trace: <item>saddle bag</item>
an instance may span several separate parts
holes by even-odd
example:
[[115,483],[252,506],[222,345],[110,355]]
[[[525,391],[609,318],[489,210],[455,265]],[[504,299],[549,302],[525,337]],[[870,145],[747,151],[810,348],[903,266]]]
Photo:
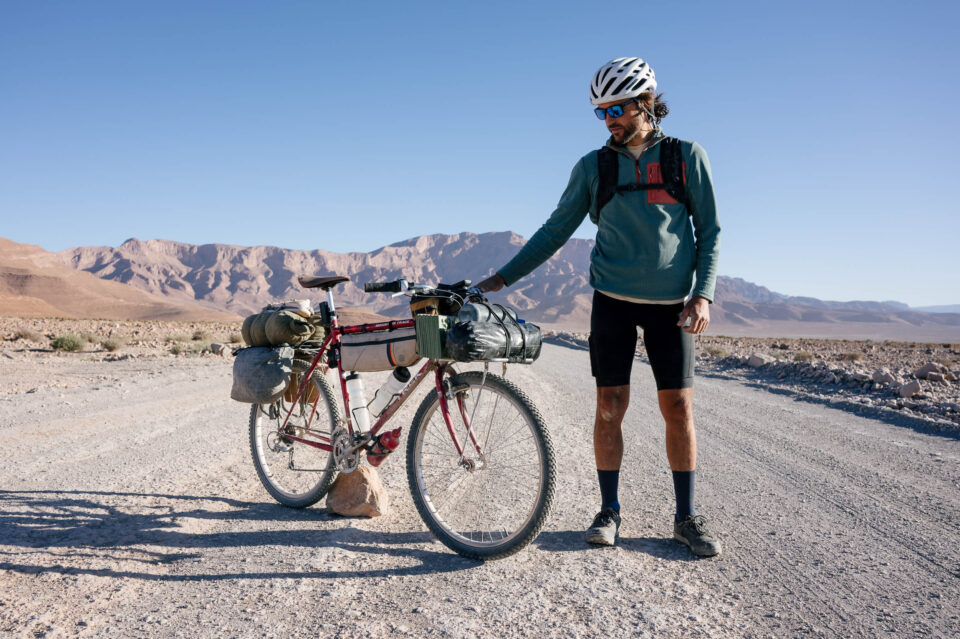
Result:
[[398,366],[413,366],[420,358],[417,353],[417,345],[415,327],[383,331],[341,335],[341,370],[361,372],[368,372],[392,370]]
[[269,404],[279,399],[289,386],[293,369],[294,349],[286,346],[272,348],[266,347],[251,347],[242,349],[237,353],[233,366],[233,383],[230,397],[238,402],[258,404]]

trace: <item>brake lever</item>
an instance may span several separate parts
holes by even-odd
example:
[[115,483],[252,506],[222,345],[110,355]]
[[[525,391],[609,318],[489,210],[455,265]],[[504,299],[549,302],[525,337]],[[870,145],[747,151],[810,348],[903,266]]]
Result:
[[482,302],[486,301],[481,290],[476,286],[467,289],[466,296],[469,302]]

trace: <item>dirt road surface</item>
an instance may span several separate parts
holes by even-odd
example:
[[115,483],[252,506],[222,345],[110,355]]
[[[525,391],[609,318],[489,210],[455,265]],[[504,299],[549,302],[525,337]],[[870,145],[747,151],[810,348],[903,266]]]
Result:
[[[16,637],[378,637],[382,636],[511,637],[683,636],[688,637],[960,637],[960,442],[955,435],[936,434],[801,401],[735,380],[701,376],[694,394],[701,453],[697,504],[723,538],[724,554],[700,561],[671,539],[672,491],[650,369],[638,362],[625,426],[626,458],[620,486],[624,519],[618,546],[604,550],[585,547],[582,533],[599,506],[591,441],[594,394],[586,351],[548,345],[534,367],[511,366],[507,376],[527,391],[545,415],[558,453],[558,490],[550,520],[533,544],[513,557],[484,564],[458,557],[431,538],[409,498],[402,453],[393,456],[379,470],[391,496],[391,514],[375,519],[333,517],[320,505],[298,512],[273,503],[256,478],[247,444],[247,407],[229,400],[230,359],[160,357],[101,362],[54,355],[0,358],[0,634]],[[409,424],[423,390],[399,413],[397,424]],[[24,380],[34,378],[37,385],[24,391]],[[3,390],[15,378],[17,390]]]

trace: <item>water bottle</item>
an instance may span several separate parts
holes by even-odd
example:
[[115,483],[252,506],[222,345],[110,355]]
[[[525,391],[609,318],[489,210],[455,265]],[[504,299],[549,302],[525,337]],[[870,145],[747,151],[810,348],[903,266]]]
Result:
[[398,447],[400,442],[400,435],[402,429],[398,427],[394,430],[385,432],[378,436],[368,454],[367,460],[369,464],[375,467],[380,465],[390,453]]
[[504,319],[507,312],[513,320],[517,319],[516,312],[511,309],[505,308],[499,305],[490,305],[469,303],[462,306],[457,317],[457,322],[486,321],[496,321],[495,318]]
[[394,396],[400,393],[406,386],[411,379],[411,375],[408,368],[402,366],[396,367],[385,383],[377,390],[372,400],[367,406],[370,415],[375,418],[380,416]]
[[354,429],[360,432],[367,432],[370,428],[370,419],[366,404],[363,381],[358,373],[354,372],[350,372],[346,377],[346,386],[349,399],[351,419]]

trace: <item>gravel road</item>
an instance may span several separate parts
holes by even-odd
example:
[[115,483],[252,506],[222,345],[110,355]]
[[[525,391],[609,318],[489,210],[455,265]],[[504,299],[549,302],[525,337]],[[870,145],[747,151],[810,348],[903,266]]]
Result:
[[[331,637],[398,636],[504,637],[686,636],[690,637],[883,636],[957,637],[960,633],[960,440],[764,390],[763,386],[716,376],[699,377],[694,399],[701,450],[697,505],[723,537],[724,555],[699,561],[671,539],[672,490],[650,368],[635,366],[633,402],[624,425],[627,453],[621,484],[624,521],[616,548],[587,548],[581,540],[599,502],[590,438],[594,399],[586,351],[547,345],[537,365],[511,367],[508,376],[528,392],[545,415],[558,453],[558,490],[549,524],[529,548],[509,558],[484,564],[460,558],[432,539],[417,516],[407,489],[403,455],[395,455],[379,469],[391,499],[391,513],[375,520],[333,517],[319,505],[299,512],[274,504],[256,479],[247,446],[247,407],[228,400],[231,364],[227,359],[155,357],[106,362],[42,354],[0,359],[0,633],[16,637],[139,636]],[[424,390],[398,416],[398,424],[408,424]],[[25,377],[44,380],[23,391]]]

